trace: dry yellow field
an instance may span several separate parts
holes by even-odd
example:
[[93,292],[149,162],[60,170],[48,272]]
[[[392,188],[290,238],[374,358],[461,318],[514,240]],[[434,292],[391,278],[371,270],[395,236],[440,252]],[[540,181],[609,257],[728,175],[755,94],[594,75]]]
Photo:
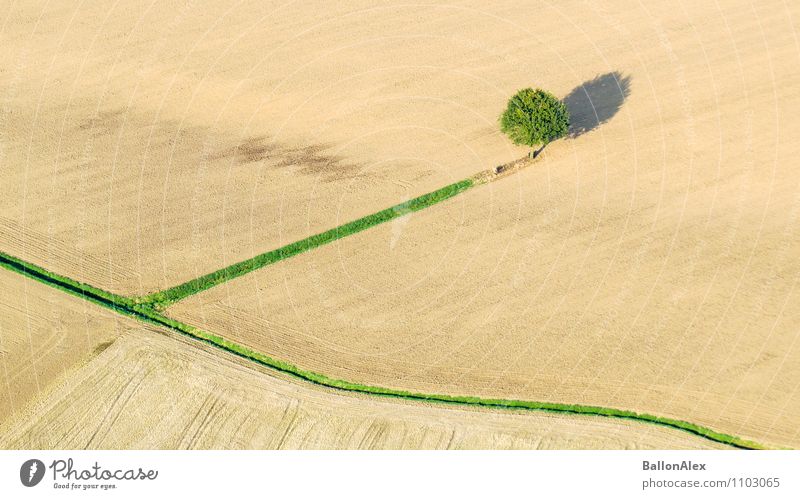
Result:
[[220,351],[128,319],[47,286],[1,270],[0,361],[5,382],[0,401],[0,449],[149,448],[631,448],[726,448],[684,432],[648,424],[588,416],[566,416],[533,412],[522,413],[482,411],[342,394],[285,378]]
[[[516,38],[506,22],[467,7],[382,6],[370,1],[285,5],[281,2],[203,2],[202,7],[181,1],[110,3],[94,0],[54,8],[46,2],[22,1],[10,5],[0,36],[0,92],[3,97],[0,130],[5,195],[0,201],[0,250],[120,294],[141,294],[172,285],[457,181],[494,163],[512,160],[520,153],[497,132],[496,117],[510,90],[542,78],[525,60],[514,61],[497,51]],[[566,92],[579,81],[572,76],[558,80],[554,75],[545,81]],[[493,33],[491,39],[479,41],[484,32]],[[422,16],[426,23],[408,24]]]
[[[598,89],[599,114],[610,114],[608,106],[621,105],[619,112],[596,130],[549,146],[536,165],[508,178],[472,190],[442,204],[253,273],[180,302],[169,310],[171,315],[307,369],[358,382],[417,390],[610,406],[675,417],[775,446],[800,447],[800,288],[800,168],[795,155],[800,146],[800,49],[789,16],[798,14],[796,3],[725,4],[724,12],[707,2],[619,9],[621,1],[612,12],[584,4],[577,10],[548,11],[534,24],[541,47],[557,47],[557,56],[543,48],[530,57],[544,62],[532,68],[531,82],[566,93],[570,85],[613,70],[629,80],[630,96]],[[517,55],[529,40],[523,31],[507,53]],[[515,88],[500,73],[497,80],[508,96]]]
[[0,437],[0,448],[183,449],[514,449],[592,448],[603,449],[681,448],[704,449],[726,447],[683,432],[652,425],[590,416],[576,417],[534,413],[502,413],[451,408],[337,394],[273,376],[219,355],[219,351],[207,351],[178,339],[161,336],[152,331],[140,330],[123,336],[99,356],[67,380],[27,414],[9,423]]
[[[425,193],[526,154],[498,131],[497,117],[518,88],[540,86],[567,100],[573,119],[573,137],[550,145],[533,166],[425,210],[241,277],[175,304],[167,314],[279,359],[335,378],[417,391],[599,405],[673,417],[773,446],[800,447],[800,163],[800,44],[795,28],[800,5],[779,0],[700,2],[568,1],[524,7],[509,0],[438,5],[364,1],[297,3],[257,0],[86,2],[55,4],[41,0],[20,0],[0,9],[0,251],[113,292],[132,296],[162,289]],[[710,446],[687,434],[651,426],[594,418],[474,411],[341,395],[298,384],[138,324],[4,271],[1,276],[0,352],[7,382],[0,403],[0,447],[196,448],[483,447],[585,448]]]
[[0,422],[21,411],[31,402],[48,394],[54,384],[67,377],[104,349],[119,336],[128,321],[116,314],[4,269],[0,269]]
[[[140,294],[172,285],[431,190],[523,154],[497,130],[497,117],[509,96],[519,88],[537,84],[562,97],[596,76],[619,71],[632,78],[631,100],[611,123],[568,147],[576,164],[606,159],[611,142],[629,150],[624,171],[637,167],[662,171],[667,159],[690,169],[693,148],[723,153],[715,141],[727,139],[713,127],[747,121],[756,131],[754,118],[765,112],[766,133],[777,128],[774,88],[797,65],[783,62],[798,55],[788,11],[783,2],[668,5],[646,7],[618,0],[602,7],[592,2],[572,1],[526,9],[511,1],[432,6],[360,1],[289,4],[259,0],[230,2],[138,1],[113,4],[99,0],[56,6],[44,1],[22,0],[8,5],[0,33],[0,166],[5,188],[0,204],[0,249],[114,292]],[[774,141],[741,143],[753,159],[773,152]],[[589,122],[594,110],[579,98],[578,121]],[[641,148],[657,148],[655,159],[637,154]],[[736,113],[723,113],[724,103],[735,107]],[[790,137],[792,129],[781,125],[780,132]]]

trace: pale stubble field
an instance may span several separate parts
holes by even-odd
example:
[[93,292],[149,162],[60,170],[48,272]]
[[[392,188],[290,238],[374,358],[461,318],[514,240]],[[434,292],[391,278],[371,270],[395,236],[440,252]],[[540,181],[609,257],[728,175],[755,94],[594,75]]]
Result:
[[[568,99],[578,136],[552,144],[532,167],[425,210],[271,266],[176,303],[166,313],[279,359],[340,379],[427,392],[591,404],[674,417],[775,446],[799,446],[798,273],[800,204],[797,162],[800,98],[800,48],[794,28],[797,7],[779,1],[663,4],[570,2],[521,8],[518,2],[424,6],[347,2],[325,7],[264,2],[128,3],[111,7],[97,0],[53,8],[30,0],[10,5],[0,35],[0,176],[0,250],[76,279],[128,296],[156,291],[425,193],[526,154],[497,132],[497,116],[514,90],[538,85]],[[32,403],[41,426],[91,416],[67,411],[66,397],[97,398],[101,419],[116,412],[109,404],[143,366],[157,393],[136,393],[142,407],[170,408],[179,426],[202,409],[207,394],[233,383],[226,361],[160,341],[147,328],[105,348],[118,334],[115,318],[86,339],[66,341],[63,357],[42,346],[61,316],[41,326],[42,345],[22,341],[30,334],[23,315],[2,330],[5,366],[15,373],[36,366],[53,397],[31,402],[27,389],[9,389],[4,405]],[[694,446],[698,441],[682,433],[605,420],[564,418],[548,441],[538,429],[517,438],[482,426],[465,447],[545,447]],[[143,440],[129,414],[102,440],[19,427],[5,445],[249,446],[229,428],[188,443],[176,432]],[[310,446],[353,446],[370,421],[347,414],[341,430],[318,431]],[[192,355],[201,355],[213,389],[200,390],[180,373]],[[92,371],[112,370],[111,360],[130,367],[107,379],[107,393],[86,395]],[[262,391],[247,389],[242,407],[229,400],[222,405],[247,420]],[[43,318],[48,309],[33,293],[24,313]],[[442,409],[415,408],[415,429]],[[187,399],[185,407],[166,402],[172,386]],[[269,447],[276,443],[270,432],[248,444]],[[248,370],[243,383],[274,383]],[[277,415],[294,396],[272,397]],[[494,412],[468,412],[471,425]],[[425,445],[392,437],[390,446]],[[26,286],[8,295],[32,293]]]
[[539,413],[477,410],[350,395],[312,387],[198,343],[115,314],[37,282],[0,269],[3,313],[0,317],[0,365],[6,382],[0,402],[0,448],[7,449],[372,449],[423,448],[720,448],[725,447],[687,433],[638,422],[588,416],[571,416]]
[[[607,60],[630,79],[631,91],[617,115],[591,133],[549,146],[536,165],[422,212],[261,270],[182,301],[169,309],[171,315],[302,367],[357,382],[413,390],[609,406],[680,418],[777,446],[799,445],[800,375],[799,307],[800,201],[796,161],[800,73],[792,28],[777,12],[755,16],[735,7],[718,16],[695,4],[679,14],[686,22],[670,24],[665,13],[619,29],[640,30],[635,50],[619,45],[619,32],[608,32]],[[590,38],[600,48],[605,35],[592,32]]]

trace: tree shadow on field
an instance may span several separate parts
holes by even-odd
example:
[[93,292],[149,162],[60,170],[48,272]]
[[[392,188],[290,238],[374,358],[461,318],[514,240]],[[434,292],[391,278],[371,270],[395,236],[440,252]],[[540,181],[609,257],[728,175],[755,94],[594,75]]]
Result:
[[585,82],[571,91],[563,100],[570,114],[570,121],[569,138],[576,138],[595,129],[615,116],[630,93],[630,87],[631,77],[623,75],[617,71],[600,75],[590,80]]

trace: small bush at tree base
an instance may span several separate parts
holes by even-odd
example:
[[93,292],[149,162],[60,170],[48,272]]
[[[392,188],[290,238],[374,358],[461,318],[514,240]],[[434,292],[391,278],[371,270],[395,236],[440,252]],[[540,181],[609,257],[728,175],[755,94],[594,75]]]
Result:
[[527,88],[519,91],[509,101],[506,109],[500,117],[500,128],[516,145],[526,145],[531,147],[542,146],[567,134],[569,127],[569,114],[565,104],[544,90]]

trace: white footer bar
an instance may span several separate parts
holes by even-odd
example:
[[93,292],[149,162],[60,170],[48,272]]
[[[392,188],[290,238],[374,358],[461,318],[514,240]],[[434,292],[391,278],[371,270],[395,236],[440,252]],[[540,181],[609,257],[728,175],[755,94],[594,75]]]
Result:
[[474,451],[452,452],[411,451],[93,451],[30,451],[0,451],[0,497],[110,497],[118,498],[167,497],[212,497],[219,494],[223,497],[325,497],[369,498],[448,497],[576,497],[580,494],[604,497],[737,497],[800,497],[800,451]]

